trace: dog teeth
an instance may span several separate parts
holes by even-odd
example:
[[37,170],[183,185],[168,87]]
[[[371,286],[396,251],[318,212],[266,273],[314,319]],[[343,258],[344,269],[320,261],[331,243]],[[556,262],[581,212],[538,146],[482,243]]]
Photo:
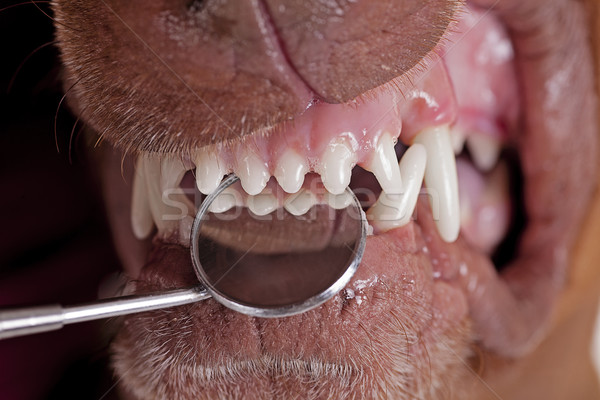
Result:
[[224,189],[215,199],[210,205],[208,210],[213,213],[223,213],[235,207],[244,205],[243,199],[240,193],[236,190],[230,186]]
[[343,209],[347,207],[352,204],[353,200],[352,196],[346,191],[340,194],[335,195],[337,194],[327,193],[327,203],[331,208],[336,209]]
[[[382,193],[367,213],[375,231],[384,231],[402,226],[409,222],[415,208],[423,180],[426,184],[436,225],[443,240],[451,242],[457,238],[460,228],[460,208],[458,192],[455,152],[464,142],[464,137],[444,126],[429,128],[418,134],[399,162],[394,149],[394,137],[389,133],[381,134],[370,155],[363,150],[358,151],[351,138],[342,135],[331,141],[319,158],[310,158],[295,148],[288,147],[274,164],[270,159],[265,160],[256,152],[246,148],[238,152],[237,163],[233,165],[226,163],[234,154],[219,155],[201,148],[191,157],[196,165],[196,186],[204,195],[214,192],[224,175],[233,171],[239,176],[242,189],[226,188],[211,204],[209,212],[224,213],[234,207],[246,207],[256,216],[264,216],[283,206],[291,214],[298,216],[305,214],[316,204],[326,204],[335,209],[342,209],[351,205],[353,198],[346,190],[350,183],[352,167],[358,162],[373,173],[382,188]],[[171,156],[156,156],[147,154],[139,157],[133,184],[131,221],[134,234],[140,239],[149,236],[155,224],[159,233],[165,236],[187,227],[194,215],[195,208],[180,186],[187,165],[181,159]],[[480,135],[467,138],[466,142],[478,167],[482,169],[491,168],[498,160],[499,146]],[[322,184],[310,190],[305,182],[306,174],[314,170],[320,174]],[[276,195],[272,186],[266,187],[271,175],[269,165],[284,195]]]
[[384,192],[389,193],[399,193],[402,189],[402,178],[398,161],[394,147],[395,145],[393,136],[388,133],[384,133],[380,138],[372,159],[370,163],[365,166],[374,174],[378,181]]
[[250,195],[257,195],[264,189],[270,177],[267,165],[258,155],[251,151],[246,151],[239,160],[235,171],[241,182],[243,189]]
[[211,152],[204,150],[199,150],[194,159],[196,166],[196,184],[200,192],[207,195],[213,192],[219,185],[225,173],[223,166],[223,162],[215,152]]
[[455,157],[450,138],[448,127],[436,127],[425,130],[417,135],[414,142],[422,144],[425,148],[427,153],[427,161],[425,171],[425,183],[428,189],[433,214],[440,236],[447,242],[452,242],[457,239],[460,228],[460,209],[458,191],[458,182]]
[[146,181],[144,162],[142,157],[139,157],[136,164],[133,181],[132,199],[131,208],[131,220],[133,232],[136,238],[141,240],[147,238],[152,231],[154,224],[147,194],[148,192]]
[[278,208],[278,199],[272,194],[270,190],[266,189],[258,195],[253,196],[249,196],[246,200],[246,204],[250,211],[256,215],[261,216],[267,215],[272,212]]
[[150,155],[143,155],[138,162],[138,173],[144,176],[146,184],[148,202],[152,217],[159,233],[164,236],[168,236],[177,230],[178,221],[193,210],[193,206],[187,198],[179,186],[185,172],[182,160],[172,157],[168,157],[161,160],[158,156]]
[[500,142],[495,138],[489,135],[481,134],[472,134],[467,139],[466,144],[468,148],[475,166],[483,172],[490,172],[498,162],[500,154],[501,148]]
[[403,178],[404,186],[401,192],[390,193],[382,192],[376,203],[367,211],[367,215],[371,223],[376,231],[381,232],[406,225],[410,220],[414,212],[416,206],[422,183],[427,161],[427,153],[425,147],[420,144],[413,144],[404,154],[399,164],[400,173]]
[[161,174],[160,182],[163,193],[166,191],[164,190],[174,189],[178,188],[184,175],[186,171],[182,160],[174,157],[168,157],[161,160],[160,171],[160,176]]
[[462,130],[456,129],[452,129],[450,136],[451,141],[453,150],[454,150],[455,155],[458,155],[463,151],[466,139],[466,135],[465,134]]
[[274,175],[283,190],[288,193],[295,193],[299,191],[304,181],[304,176],[309,170],[306,159],[302,157],[293,149],[288,149],[280,158],[274,171]]
[[350,182],[351,176],[351,171],[356,161],[356,155],[352,148],[347,144],[346,140],[339,140],[330,143],[322,156],[321,160],[320,173],[323,184],[328,191],[333,194],[342,194]]
[[308,212],[317,202],[316,196],[311,192],[305,189],[300,189],[298,192],[288,196],[284,203],[284,207],[289,213],[293,215],[298,216],[302,215]]

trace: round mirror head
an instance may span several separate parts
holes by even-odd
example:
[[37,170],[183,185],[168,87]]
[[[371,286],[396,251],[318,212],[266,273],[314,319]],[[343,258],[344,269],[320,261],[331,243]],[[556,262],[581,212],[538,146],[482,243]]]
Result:
[[325,204],[317,204],[301,215],[294,215],[282,207],[264,216],[257,216],[245,207],[235,207],[223,213],[209,213],[210,205],[221,195],[235,196],[239,180],[236,176],[229,176],[201,205],[192,228],[191,241],[191,255],[197,277],[215,299],[227,307],[248,315],[263,317],[280,317],[298,314],[316,307],[331,298],[344,288],[356,271],[361,261],[366,241],[367,221],[359,202],[348,188],[346,193],[352,200],[347,208],[335,209]]

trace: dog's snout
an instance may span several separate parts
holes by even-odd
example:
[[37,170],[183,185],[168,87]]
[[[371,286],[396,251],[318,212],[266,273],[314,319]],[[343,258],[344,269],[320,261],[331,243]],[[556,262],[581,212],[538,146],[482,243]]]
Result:
[[312,90],[327,102],[345,102],[406,72],[423,59],[439,41],[458,5],[456,1],[437,1],[423,2],[419,0],[349,1],[324,2],[320,0],[291,1],[287,0],[266,0],[271,17],[289,62]]
[[[139,0],[105,0],[98,7],[82,10],[78,2],[55,1],[56,14],[61,23],[57,27],[66,68],[67,86],[75,85],[69,96],[70,101],[84,118],[109,141],[126,148],[151,150],[141,138],[153,137],[153,149],[172,151],[174,142],[197,146],[232,139],[291,120],[316,101],[336,103],[345,102],[406,72],[431,51],[445,31],[459,1],[444,0],[425,2],[411,0],[374,2],[365,0],[331,2],[283,0],[224,0],[143,2]],[[135,118],[128,112],[151,111]],[[97,70],[98,60],[103,60],[103,70]],[[80,71],[97,71],[93,75]],[[137,121],[148,121],[141,127]]]

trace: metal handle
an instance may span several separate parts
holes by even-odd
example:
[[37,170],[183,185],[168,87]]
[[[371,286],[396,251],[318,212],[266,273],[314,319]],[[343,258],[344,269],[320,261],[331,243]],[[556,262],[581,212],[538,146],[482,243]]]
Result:
[[63,307],[59,305],[53,305],[0,311],[0,340],[8,338],[21,336],[49,331],[57,330],[68,324],[113,317],[135,313],[188,304],[203,300],[212,297],[202,285],[186,289],[177,289],[172,291],[119,297],[76,306]]

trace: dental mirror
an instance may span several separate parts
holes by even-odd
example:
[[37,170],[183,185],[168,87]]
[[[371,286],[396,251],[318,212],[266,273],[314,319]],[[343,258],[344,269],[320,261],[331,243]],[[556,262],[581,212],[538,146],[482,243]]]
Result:
[[347,207],[337,210],[326,205],[316,205],[301,215],[294,215],[282,208],[261,217],[253,214],[244,207],[235,207],[225,213],[213,213],[208,210],[220,195],[233,195],[231,190],[222,192],[239,182],[238,176],[230,175],[202,203],[192,226],[190,248],[193,267],[200,284],[194,287],[141,295],[125,296],[74,306],[51,305],[36,307],[0,310],[0,339],[20,336],[59,329],[68,324],[118,316],[193,303],[211,297],[226,307],[247,315],[262,317],[284,317],[302,313],[320,305],[340,292],[354,275],[362,258],[366,242],[367,230],[366,217],[358,200],[348,187],[345,194],[352,200]]

